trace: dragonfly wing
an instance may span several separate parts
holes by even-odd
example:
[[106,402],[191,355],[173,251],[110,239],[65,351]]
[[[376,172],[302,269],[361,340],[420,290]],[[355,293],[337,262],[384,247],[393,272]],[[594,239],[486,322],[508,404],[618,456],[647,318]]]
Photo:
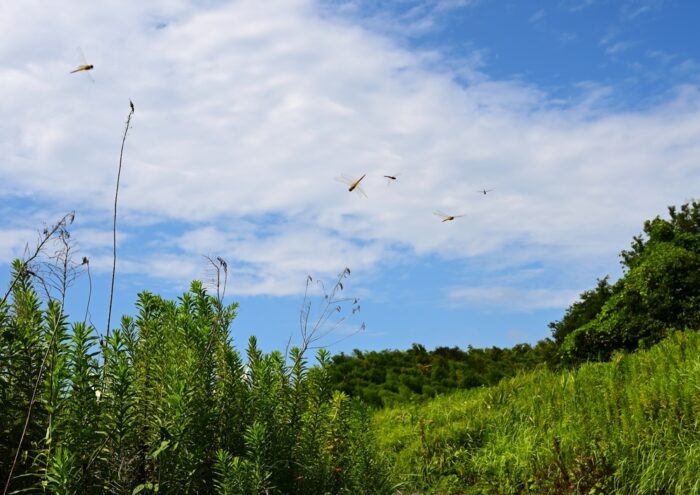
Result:
[[91,65],[87,61],[82,48],[78,46],[77,49],[77,53],[82,65],[79,69],[74,72],[80,71],[84,73],[89,80],[94,83],[95,81],[93,77],[89,72],[90,69],[85,68]]
[[83,66],[84,65],[89,65],[86,59],[83,50],[82,51],[81,47],[77,47],[78,58],[79,58]]
[[360,185],[358,184],[354,189],[357,194],[366,198],[368,197],[367,195]]
[[335,180],[343,183],[349,186],[352,186],[355,182],[357,180],[350,177],[345,174],[341,174],[339,177],[335,177]]

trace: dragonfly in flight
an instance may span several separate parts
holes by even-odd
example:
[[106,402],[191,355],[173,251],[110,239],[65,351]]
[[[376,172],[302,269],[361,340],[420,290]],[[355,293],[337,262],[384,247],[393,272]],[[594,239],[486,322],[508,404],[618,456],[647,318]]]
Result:
[[349,186],[347,191],[351,192],[356,191],[360,195],[367,197],[367,195],[360,185],[361,181],[365,178],[366,174],[364,174],[358,179],[349,176],[344,174],[340,174],[342,175],[335,180],[337,180],[344,183]]
[[449,215],[440,211],[435,211],[434,214],[439,217],[442,218],[442,222],[452,221],[458,218],[465,216],[466,215]]
[[397,181],[400,175],[401,174],[395,174],[393,175],[384,175],[383,177],[387,179],[387,184],[390,184]]
[[478,193],[483,193],[481,194],[485,195],[489,192],[493,191],[493,189],[485,190],[487,189],[477,190]]
[[95,66],[91,64],[88,64],[82,50],[79,46],[77,50],[78,51],[78,55],[82,62],[83,63],[69,73],[84,72],[88,77],[88,78],[94,82],[94,80],[88,71],[92,70]]

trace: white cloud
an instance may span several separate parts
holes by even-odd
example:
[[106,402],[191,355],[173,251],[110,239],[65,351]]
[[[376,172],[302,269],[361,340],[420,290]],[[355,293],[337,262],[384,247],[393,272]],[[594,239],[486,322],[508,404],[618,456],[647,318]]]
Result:
[[663,0],[626,0],[621,7],[621,15],[624,21],[634,21],[637,17],[661,10],[666,2]]
[[34,240],[37,236],[36,232],[26,229],[0,229],[0,263],[6,264],[14,259],[22,256],[27,243]]
[[540,9],[536,11],[529,17],[528,22],[532,23],[536,23],[540,21],[544,18],[545,14],[545,10],[544,9]]
[[596,0],[563,0],[561,4],[571,12],[576,12],[587,9],[596,3]]
[[605,52],[609,55],[616,55],[627,51],[631,49],[638,44],[637,42],[631,41],[616,41],[618,42],[611,43],[605,47]]
[[[0,196],[23,190],[45,201],[73,205],[81,216],[92,218],[94,232],[105,232],[110,224],[119,145],[130,97],[137,106],[127,143],[120,196],[120,228],[130,233],[124,242],[138,242],[140,252],[122,251],[124,270],[177,280],[199,275],[202,254],[224,255],[236,267],[240,293],[286,294],[299,290],[306,273],[333,274],[346,265],[369,274],[400,252],[458,258],[485,256],[518,246],[509,256],[563,264],[593,256],[614,256],[641,227],[641,222],[698,191],[700,144],[700,94],[695,87],[680,88],[674,98],[650,110],[624,113],[594,112],[585,97],[565,108],[553,103],[546,94],[519,82],[476,76],[466,88],[455,82],[455,73],[435,61],[435,54],[413,53],[387,37],[320,13],[316,3],[304,0],[240,1],[202,9],[182,0],[147,3],[99,2],[69,15],[64,7],[35,0],[0,7],[0,79],[6,96],[0,101]],[[367,175],[365,188],[370,198],[357,198],[332,179],[341,173]],[[94,66],[95,84],[67,72],[76,64],[75,45],[81,45]],[[465,214],[464,218],[443,225],[432,213],[435,209]],[[386,187],[383,173],[402,173],[397,185]],[[166,222],[178,223],[178,235],[166,230]],[[486,197],[475,192],[484,187],[496,189]],[[94,234],[92,243],[104,245],[104,238]],[[137,230],[146,240],[135,240]]]
[[581,291],[571,290],[545,289],[521,289],[502,286],[465,287],[452,289],[449,294],[450,301],[454,304],[465,304],[487,308],[514,311],[524,311],[542,309],[552,309],[565,308],[576,301]]

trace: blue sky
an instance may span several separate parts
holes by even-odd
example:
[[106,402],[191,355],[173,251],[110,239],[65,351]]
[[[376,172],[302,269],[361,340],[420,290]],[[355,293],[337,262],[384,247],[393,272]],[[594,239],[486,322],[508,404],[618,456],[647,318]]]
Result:
[[[353,270],[344,292],[361,300],[361,309],[325,340],[335,350],[405,348],[416,342],[432,346],[507,346],[548,336],[547,325],[599,277],[620,275],[618,256],[647,219],[696,196],[700,182],[700,46],[694,23],[700,16],[700,4],[686,0],[560,0],[548,2],[477,0],[382,1],[326,0],[97,2],[93,4],[29,1],[0,5],[0,77],[4,93],[0,109],[0,280],[8,280],[8,263],[36,239],[36,231],[71,210],[77,211],[72,233],[77,256],[90,257],[93,277],[92,322],[104,328],[111,261],[111,210],[120,140],[130,97],[137,105],[126,147],[120,203],[115,314],[133,313],[136,294],[145,289],[175,298],[193,280],[211,277],[203,255],[226,258],[230,269],[227,299],[241,304],[231,335],[240,343],[254,333],[265,349],[283,348],[290,336],[299,337],[298,318],[307,275],[329,283],[347,266]],[[66,308],[82,321],[88,280],[83,274],[72,288]],[[336,177],[367,175],[363,182],[368,198],[354,195]],[[94,66],[94,81],[69,71],[80,63],[78,46]],[[444,224],[432,213],[436,210],[465,216]],[[388,185],[382,175],[399,174],[398,182]],[[483,187],[495,189],[485,197],[475,192]]]

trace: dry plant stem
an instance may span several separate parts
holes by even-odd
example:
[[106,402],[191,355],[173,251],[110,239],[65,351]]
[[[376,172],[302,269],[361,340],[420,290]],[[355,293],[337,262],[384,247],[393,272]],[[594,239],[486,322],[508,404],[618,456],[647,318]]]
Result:
[[73,247],[70,241],[70,234],[68,230],[64,228],[57,233],[58,240],[60,241],[60,248],[51,256],[49,256],[49,261],[43,264],[45,268],[43,274],[36,273],[35,278],[40,282],[44,289],[48,300],[51,301],[55,299],[51,296],[51,289],[60,295],[61,308],[64,306],[66,294],[69,287],[73,283],[76,278],[76,268],[72,260],[72,254]]
[[[215,279],[217,299],[219,306],[219,313],[217,316],[217,325],[221,322],[220,318],[223,307],[223,301],[225,294],[227,282],[228,268],[227,262],[222,257],[218,256],[214,259],[208,256],[203,256],[212,266],[214,270],[216,279]],[[211,350],[211,346],[213,345],[214,329],[211,329],[205,351],[205,355],[208,355]],[[222,270],[224,274],[223,288],[221,285],[221,274]]]
[[85,324],[87,322],[91,300],[92,288],[92,283],[89,262],[88,258],[84,258],[83,263],[86,267],[88,277],[89,285],[88,298],[86,306],[85,314],[83,323]]
[[[71,212],[62,217],[50,230],[45,229],[34,251],[23,263],[23,269],[27,270],[28,265],[38,257],[51,238],[60,230],[64,228],[68,224],[72,224],[75,216],[75,212]],[[0,302],[0,306],[3,306],[12,292],[22,273],[18,273],[12,280],[8,289]]]
[[130,124],[131,119],[134,112],[134,107],[130,100],[130,111],[128,115],[121,145],[119,161],[117,181],[116,186],[114,200],[113,231],[113,264],[111,282],[108,314],[106,332],[106,337],[109,338],[110,334],[111,315],[112,309],[117,256],[116,253],[116,232],[117,212],[118,196],[123,157],[123,153],[126,139]]
[[[352,302],[351,314],[356,314],[360,309],[357,298],[336,297],[337,292],[344,290],[343,281],[351,273],[349,268],[345,268],[338,276],[337,281],[328,293],[322,281],[317,282],[320,286],[324,294],[322,308],[319,316],[314,322],[310,322],[312,304],[309,295],[309,287],[313,280],[311,276],[307,276],[304,297],[300,314],[301,343],[299,347],[299,352],[292,367],[298,364],[308,350],[325,347],[313,345],[335,331],[347,320],[347,315],[343,315],[336,320],[331,320],[333,315],[342,311],[342,303]],[[357,331],[330,344],[332,345],[341,341],[364,330],[364,322]],[[287,356],[290,348],[292,337],[290,336],[284,355]]]

